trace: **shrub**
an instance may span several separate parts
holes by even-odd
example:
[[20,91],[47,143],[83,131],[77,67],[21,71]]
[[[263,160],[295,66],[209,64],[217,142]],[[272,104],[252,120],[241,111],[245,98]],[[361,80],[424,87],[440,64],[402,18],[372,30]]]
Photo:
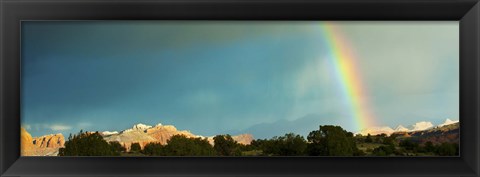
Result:
[[307,154],[315,156],[353,156],[358,150],[355,143],[353,138],[353,134],[349,133],[339,126],[326,125],[324,126],[320,126],[319,130],[317,130],[310,132],[307,138],[309,143],[307,147]]
[[442,156],[453,156],[458,155],[458,152],[456,146],[458,146],[458,145],[450,143],[442,143],[437,147],[437,151],[436,154]]
[[395,151],[395,147],[393,145],[389,145],[387,146],[382,146],[375,148],[372,152],[373,155],[382,156],[386,156],[394,153]]
[[227,134],[228,135],[218,135],[213,138],[214,140],[214,148],[218,155],[223,156],[240,156],[241,154],[240,146],[239,145],[231,136]]
[[167,141],[167,145],[165,145],[164,149],[165,155],[170,156],[210,156],[215,155],[215,151],[211,145],[209,143],[207,139],[197,138],[189,138],[184,135],[174,135]]
[[151,142],[146,145],[142,151],[143,154],[151,156],[160,156],[165,155],[164,148],[164,146],[159,143],[155,143]]
[[98,132],[92,133],[86,133],[81,130],[78,134],[69,136],[68,141],[65,142],[65,147],[59,150],[59,156],[117,156],[120,154],[114,150],[114,148],[107,142],[103,138]]
[[139,143],[132,143],[131,145],[130,152],[140,152],[141,151],[141,147]]
[[117,153],[124,152],[126,151],[126,148],[121,145],[118,141],[111,141],[113,142],[109,142],[110,147],[111,145],[112,151],[113,151]]

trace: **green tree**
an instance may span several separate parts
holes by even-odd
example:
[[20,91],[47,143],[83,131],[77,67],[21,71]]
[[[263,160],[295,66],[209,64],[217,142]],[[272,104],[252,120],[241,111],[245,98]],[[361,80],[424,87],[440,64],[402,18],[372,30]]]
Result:
[[263,144],[265,140],[259,139],[255,140],[252,140],[249,146],[251,146],[252,149],[260,150],[262,145]]
[[111,141],[113,142],[109,142],[109,144],[114,152],[118,153],[118,154],[122,152],[125,152],[126,150],[126,148],[121,145],[118,141]]
[[396,148],[392,145],[387,145],[389,146],[382,146],[375,148],[372,152],[373,155],[380,156],[387,156],[394,153],[395,149]]
[[353,156],[358,150],[356,146],[355,142],[353,138],[353,134],[349,133],[339,126],[326,125],[324,126],[320,126],[319,130],[317,130],[310,132],[307,138],[309,143],[307,147],[307,151],[309,155],[316,156]]
[[436,148],[435,147],[431,141],[427,141],[424,145],[424,148],[426,152],[435,152]]
[[167,141],[167,145],[164,146],[164,151],[165,155],[170,156],[210,156],[215,155],[215,151],[208,141],[207,139],[197,138],[189,138],[184,135],[174,135],[168,140]]
[[302,136],[291,133],[289,133],[282,136],[278,137],[277,141],[279,142],[274,144],[281,146],[277,149],[279,149],[279,152],[275,155],[288,156],[292,156],[303,155],[307,146],[307,142],[306,141]]
[[368,134],[366,138],[365,139],[365,143],[372,143],[373,141],[373,140],[371,136],[371,134]]
[[274,137],[270,139],[266,139],[262,141],[261,148],[262,152],[266,155],[270,156],[271,155],[279,155],[281,150],[280,151],[281,146],[277,136],[274,136]]
[[132,143],[131,145],[130,152],[140,152],[141,151],[141,147],[139,143]]
[[213,138],[214,140],[214,148],[218,155],[223,156],[239,156],[241,155],[241,151],[240,150],[239,145],[231,136],[227,134],[228,135],[218,135]]
[[160,156],[165,155],[164,148],[163,144],[151,142],[146,145],[142,151],[143,154],[151,156]]
[[382,133],[378,135],[378,137],[382,137],[383,138],[387,137],[387,134],[383,133]]
[[82,129],[78,134],[74,135],[70,135],[68,139],[65,143],[65,147],[59,149],[59,156],[118,156],[120,153],[115,152],[108,142],[105,141],[101,135],[97,132],[93,133],[89,132],[85,132],[84,133]]
[[386,145],[393,146],[394,146],[394,137],[390,136],[389,137],[385,137],[383,138],[383,142],[382,143]]
[[365,156],[366,154],[364,151],[357,148],[356,149],[354,152],[353,156]]
[[410,139],[404,139],[406,140],[402,140],[399,144],[399,146],[405,148],[407,150],[411,151],[416,152],[419,146],[419,144],[415,142]]
[[448,143],[441,143],[437,148],[437,155],[444,156],[453,156],[458,155],[457,149],[456,146],[455,148],[456,144]]

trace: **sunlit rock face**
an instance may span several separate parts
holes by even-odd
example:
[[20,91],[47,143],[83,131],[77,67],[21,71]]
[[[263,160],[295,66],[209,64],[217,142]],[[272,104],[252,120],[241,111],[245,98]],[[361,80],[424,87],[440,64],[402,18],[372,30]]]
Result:
[[254,138],[253,135],[249,134],[242,134],[238,135],[231,137],[236,141],[241,144],[248,145],[252,142]]
[[21,150],[21,155],[23,156],[27,156],[31,155],[32,150],[34,147],[33,143],[33,139],[31,135],[22,127],[21,129],[20,138],[21,146],[20,144]]
[[21,155],[24,156],[55,156],[58,154],[59,148],[64,147],[65,141],[65,137],[61,134],[56,134],[46,135],[38,137],[32,137],[29,132],[27,132],[22,126],[21,131]]
[[33,138],[33,143],[35,147],[40,148],[59,148],[64,146],[65,142],[64,136],[61,134],[52,134],[50,135],[46,135],[39,137],[37,137]]

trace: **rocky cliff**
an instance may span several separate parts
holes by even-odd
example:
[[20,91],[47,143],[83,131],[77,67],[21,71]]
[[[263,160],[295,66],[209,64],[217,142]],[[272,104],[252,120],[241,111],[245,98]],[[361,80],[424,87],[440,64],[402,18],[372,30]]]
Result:
[[33,138],[33,145],[38,148],[58,148],[63,147],[65,143],[65,139],[63,135],[61,134],[52,134],[50,135],[46,135],[39,137],[37,137]]
[[33,143],[33,139],[31,135],[22,127],[21,129],[20,136],[20,141],[21,155],[24,156],[28,156],[32,155],[32,151],[34,147]]
[[254,139],[254,137],[250,134],[242,134],[238,135],[231,137],[236,141],[241,144],[247,145],[251,143]]
[[55,134],[47,135],[39,137],[32,137],[29,132],[27,132],[22,126],[21,131],[21,155],[24,156],[56,156],[58,153],[59,148],[64,147],[65,141],[65,137],[61,134]]

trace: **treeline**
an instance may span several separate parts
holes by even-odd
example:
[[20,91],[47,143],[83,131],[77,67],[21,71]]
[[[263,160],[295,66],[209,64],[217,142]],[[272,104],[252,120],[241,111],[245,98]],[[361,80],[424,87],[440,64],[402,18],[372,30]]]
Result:
[[288,133],[282,136],[276,136],[270,139],[260,139],[254,140],[248,145],[244,145],[237,142],[229,135],[218,135],[213,138],[214,142],[213,147],[206,138],[192,138],[181,135],[175,135],[170,138],[165,145],[153,142],[146,144],[143,148],[137,143],[132,143],[128,152],[117,142],[106,142],[98,132],[92,133],[88,133],[80,131],[78,135],[70,136],[65,144],[65,148],[60,148],[59,156],[115,156],[132,154],[134,155],[157,156],[404,156],[427,155],[453,156],[458,154],[459,149],[458,144],[452,143],[444,143],[436,145],[432,142],[420,143],[411,139],[399,139],[394,135],[388,136],[384,134],[373,136],[369,135],[365,136],[358,135],[354,136],[354,134],[345,130],[339,126],[326,125],[320,126],[318,130],[311,131],[305,139],[303,136],[292,133]]
[[252,141],[250,149],[255,150],[261,150],[263,156],[306,156],[304,155],[313,156],[360,156],[365,154],[357,148],[353,133],[347,131],[338,126],[327,125],[319,127],[319,130],[315,130],[309,133],[306,140],[302,136],[291,133],[286,134],[283,136],[274,137],[271,139],[261,139]]
[[174,135],[168,140],[166,146],[159,143],[152,143],[146,144],[143,150],[137,151],[143,154],[151,156],[212,156],[216,154],[215,150],[213,148],[206,139],[198,138],[189,138],[183,135]]
[[65,147],[59,149],[59,156],[119,156],[121,152],[127,151],[120,143],[116,142],[106,142],[103,138],[98,132],[92,133],[80,131],[77,135],[70,135],[65,143]]
[[78,134],[69,136],[68,141],[66,141],[64,148],[60,148],[58,156],[119,156],[123,154],[134,154],[139,153],[150,156],[231,156],[240,156],[245,146],[238,143],[229,135],[218,135],[213,138],[215,145],[213,146],[209,143],[207,139],[197,138],[190,138],[183,135],[174,135],[168,140],[166,146],[159,143],[149,143],[142,149],[139,143],[132,143],[129,152],[118,142],[106,142],[98,132],[93,133],[80,131]]

